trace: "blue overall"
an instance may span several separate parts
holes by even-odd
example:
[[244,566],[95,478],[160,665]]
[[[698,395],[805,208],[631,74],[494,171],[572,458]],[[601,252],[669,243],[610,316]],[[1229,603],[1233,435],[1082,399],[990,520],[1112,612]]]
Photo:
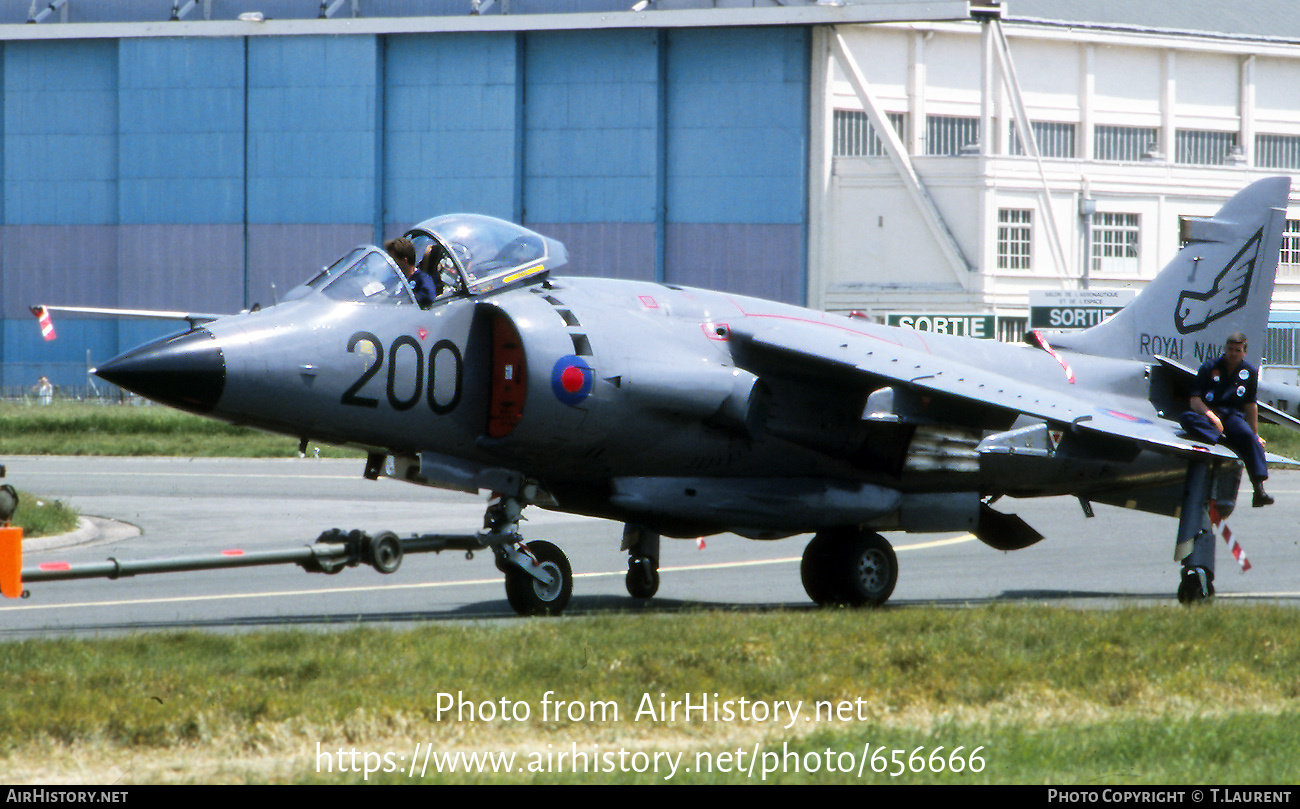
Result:
[[430,275],[421,270],[417,270],[410,278],[411,285],[418,304],[422,308],[429,308],[439,293],[434,280]]
[[1235,372],[1228,373],[1223,356],[1215,360],[1207,360],[1199,370],[1191,395],[1200,397],[1222,422],[1224,429],[1221,434],[1204,415],[1188,410],[1180,420],[1185,431],[1193,438],[1210,443],[1223,443],[1233,450],[1243,461],[1252,482],[1262,481],[1268,477],[1265,453],[1244,413],[1245,408],[1256,401],[1258,370],[1243,360]]

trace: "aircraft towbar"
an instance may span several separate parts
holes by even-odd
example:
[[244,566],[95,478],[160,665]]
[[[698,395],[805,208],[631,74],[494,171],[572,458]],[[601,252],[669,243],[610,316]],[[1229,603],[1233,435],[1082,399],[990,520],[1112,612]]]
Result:
[[[345,568],[365,563],[386,574],[396,572],[405,553],[440,552],[446,550],[462,550],[468,553],[489,547],[480,535],[426,535],[401,538],[388,530],[372,536],[359,530],[346,531],[332,529],[321,534],[313,544],[291,549],[259,551],[228,550],[220,553],[184,557],[125,560],[110,558],[103,562],[82,563],[52,562],[20,570],[12,597],[30,595],[22,586],[27,583],[96,578],[120,579],[138,575],[286,564],[295,564],[310,572],[334,574]],[[14,566],[21,567],[21,555]],[[11,588],[6,587],[5,594],[9,596]]]

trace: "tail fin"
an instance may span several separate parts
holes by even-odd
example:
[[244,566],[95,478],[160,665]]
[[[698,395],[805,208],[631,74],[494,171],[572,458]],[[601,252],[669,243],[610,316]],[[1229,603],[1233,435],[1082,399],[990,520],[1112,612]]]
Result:
[[1247,335],[1250,361],[1257,365],[1264,344],[1290,186],[1287,176],[1259,180],[1230,198],[1212,218],[1187,219],[1187,244],[1130,304],[1106,322],[1082,331],[1055,333],[1048,338],[1054,347],[1098,356],[1149,360],[1158,355],[1195,367],[1205,359],[1220,354],[1227,336],[1238,331]]

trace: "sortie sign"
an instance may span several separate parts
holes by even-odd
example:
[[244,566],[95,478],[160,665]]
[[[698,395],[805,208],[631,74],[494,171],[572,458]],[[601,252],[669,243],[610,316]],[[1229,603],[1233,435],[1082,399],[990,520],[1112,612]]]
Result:
[[996,339],[996,316],[976,314],[890,313],[887,317],[887,325],[914,329],[920,331],[984,339]]
[[1117,312],[1134,299],[1137,291],[1130,289],[1095,289],[1091,290],[1031,290],[1029,294],[1029,329],[1079,329],[1097,325]]

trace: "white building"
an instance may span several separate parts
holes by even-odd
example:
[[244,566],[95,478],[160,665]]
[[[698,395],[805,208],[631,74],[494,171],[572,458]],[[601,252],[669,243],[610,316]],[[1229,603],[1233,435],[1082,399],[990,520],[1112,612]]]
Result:
[[[998,314],[1005,337],[1019,333],[1032,289],[1141,288],[1180,247],[1180,216],[1212,214],[1226,198],[1258,177],[1300,173],[1300,29],[1288,0],[1223,3],[1188,0],[1071,3],[1064,0],[1006,0],[1000,22],[916,23],[824,28],[814,36],[813,137],[810,166],[809,304],[835,311],[858,310],[877,318],[894,311]],[[1284,310],[1300,310],[1300,191],[1294,188],[1274,300],[1275,322]],[[896,137],[885,137],[871,121],[886,122]],[[1294,358],[1270,356],[1270,361],[1297,364]],[[1025,146],[1031,131],[1039,154]]]

